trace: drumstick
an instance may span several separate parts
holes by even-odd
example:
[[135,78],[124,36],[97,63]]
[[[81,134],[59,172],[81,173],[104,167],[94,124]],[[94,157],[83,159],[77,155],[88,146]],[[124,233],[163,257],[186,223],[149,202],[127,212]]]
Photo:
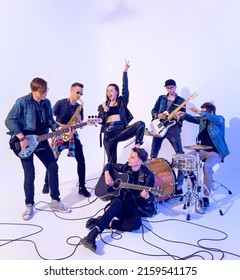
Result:
[[[191,110],[191,107],[182,106],[184,107],[181,107],[187,109]],[[173,105],[179,106],[179,104],[173,103]]]

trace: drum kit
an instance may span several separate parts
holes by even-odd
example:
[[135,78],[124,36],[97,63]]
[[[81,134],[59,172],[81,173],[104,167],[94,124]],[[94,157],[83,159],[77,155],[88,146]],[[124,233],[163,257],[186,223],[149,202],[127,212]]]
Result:
[[[147,163],[148,168],[154,173],[155,181],[155,188],[163,188],[165,191],[165,196],[157,198],[157,203],[174,197],[174,194],[176,182],[176,176],[173,167],[181,170],[187,183],[187,193],[180,198],[181,202],[185,198],[183,209],[188,209],[187,220],[190,220],[190,215],[193,205],[195,205],[195,212],[200,214],[204,214],[205,212],[203,197],[203,192],[208,191],[206,186],[202,183],[202,175],[203,163],[200,157],[200,150],[208,150],[213,148],[211,146],[203,145],[195,144],[197,145],[185,146],[183,147],[189,150],[196,151],[196,155],[190,154],[177,154],[173,156],[171,165],[167,160],[162,158],[158,158],[151,160]],[[193,185],[190,179],[193,175],[196,179]],[[220,215],[223,215],[221,209],[219,209]],[[214,202],[218,205],[215,199],[213,198]]]

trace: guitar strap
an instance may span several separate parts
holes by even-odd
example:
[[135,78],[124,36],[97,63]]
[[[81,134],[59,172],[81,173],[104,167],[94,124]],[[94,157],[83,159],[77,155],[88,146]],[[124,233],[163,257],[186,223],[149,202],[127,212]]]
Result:
[[44,100],[43,106],[44,112],[45,110],[46,119],[44,121],[44,127],[43,125],[42,129],[46,128],[50,128],[51,126],[51,118],[48,110],[46,104],[46,103]]
[[172,104],[167,108],[167,110],[170,114],[173,110],[174,112],[175,107],[174,109],[174,106],[177,106],[173,104],[178,104],[178,100],[181,98],[177,95],[177,96],[174,101],[175,102],[170,103]]

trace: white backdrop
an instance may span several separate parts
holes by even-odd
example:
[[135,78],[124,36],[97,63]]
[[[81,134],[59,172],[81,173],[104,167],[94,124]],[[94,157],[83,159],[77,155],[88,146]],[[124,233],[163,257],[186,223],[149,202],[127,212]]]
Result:
[[[1,36],[0,53],[1,92],[0,125],[2,140],[0,146],[0,151],[2,162],[2,181],[4,185],[10,177],[22,185],[22,171],[19,161],[8,148],[8,138],[4,122],[6,115],[17,98],[30,92],[29,85],[31,80],[37,76],[47,79],[50,90],[47,97],[51,100],[53,106],[58,99],[68,97],[70,85],[77,80],[85,85],[83,100],[84,101],[85,117],[96,114],[98,105],[104,101],[107,83],[117,83],[121,87],[122,72],[125,59],[130,59],[129,79],[130,95],[129,108],[134,116],[134,121],[143,120],[148,128],[151,118],[151,110],[158,96],[165,93],[164,81],[171,78],[176,80],[178,93],[185,98],[195,91],[200,95],[190,102],[199,108],[203,102],[213,101],[217,108],[217,113],[223,115],[226,121],[226,139],[231,153],[217,173],[220,178],[237,178],[239,153],[240,127],[239,111],[240,97],[238,87],[240,68],[239,48],[240,50],[239,12],[240,4],[238,0],[203,0],[199,1],[185,0],[70,0],[0,0],[0,32]],[[99,127],[87,127],[80,131],[87,164],[87,175],[89,179],[99,173],[104,163],[104,151],[99,146]],[[76,166],[74,160],[66,158],[63,154],[59,161],[61,183],[76,179]],[[183,145],[194,145],[198,126],[184,122],[182,137]],[[132,144],[127,149],[122,148],[132,141],[119,144],[119,161],[125,162]],[[169,144],[165,141],[160,155],[170,161],[174,153]],[[150,153],[151,138],[146,135],[144,146]],[[38,178],[43,182],[43,167],[39,166]]]

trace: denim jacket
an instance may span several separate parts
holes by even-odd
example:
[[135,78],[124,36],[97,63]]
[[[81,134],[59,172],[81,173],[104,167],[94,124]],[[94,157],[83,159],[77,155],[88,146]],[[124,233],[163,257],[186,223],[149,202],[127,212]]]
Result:
[[209,123],[207,130],[210,137],[212,141],[218,152],[223,159],[230,153],[227,146],[225,139],[225,120],[223,116],[214,114],[209,114],[208,112],[202,111],[201,110],[200,116],[193,116],[189,114],[186,114],[183,118],[183,120],[197,124],[199,124],[199,134],[200,134],[202,130],[206,128],[207,122],[208,119]]
[[[19,98],[18,98],[9,113],[5,121],[5,125],[9,129],[9,133],[12,137],[24,131],[36,131],[36,117],[34,100],[31,93],[27,95]],[[51,105],[50,100],[46,99],[42,101],[45,108],[42,113],[42,116],[46,127],[44,133],[48,133],[49,127],[54,131],[59,125],[54,121],[52,113]]]

